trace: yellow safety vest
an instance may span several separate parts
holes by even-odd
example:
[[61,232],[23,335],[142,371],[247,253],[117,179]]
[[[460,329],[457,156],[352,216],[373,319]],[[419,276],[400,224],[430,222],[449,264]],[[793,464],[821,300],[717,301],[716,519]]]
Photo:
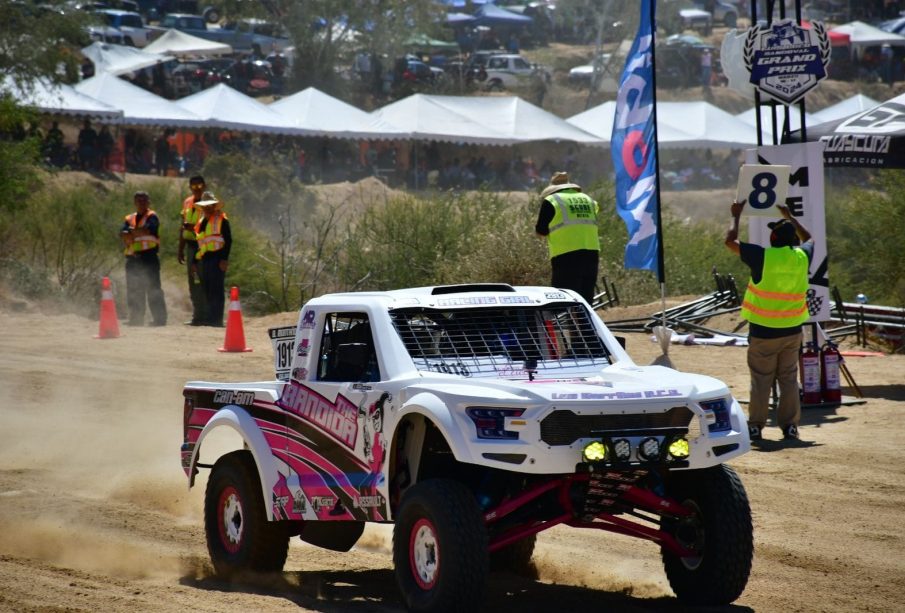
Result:
[[185,229],[185,224],[190,224],[193,228],[200,220],[203,216],[194,206],[195,199],[192,194],[184,200],[182,207],[181,214],[183,228],[182,235],[182,239],[194,241],[196,240],[195,232],[190,229]]
[[555,212],[549,226],[549,232],[547,239],[550,258],[569,252],[579,250],[600,250],[600,246],[597,225],[598,204],[588,195],[573,189],[569,189],[552,194],[544,199],[553,206]]
[[804,250],[788,247],[771,247],[765,249],[763,268],[760,282],[756,284],[750,281],[746,290],[742,306],[741,315],[747,321],[771,328],[790,328],[804,323],[809,317],[806,301],[806,296],[809,284],[808,273],[808,257]]
[[221,233],[222,221],[228,218],[224,212],[217,212],[209,218],[203,232],[201,228],[203,219],[198,221],[195,227],[195,233],[198,243],[198,250],[196,254],[196,259],[201,260],[205,253],[216,252],[225,246],[225,240]]
[[[127,243],[124,252],[126,256],[152,249],[159,246],[159,237],[150,234],[146,234],[138,237],[127,237]],[[125,216],[125,221],[131,230],[145,227],[148,219],[152,216],[157,216],[153,210],[148,210],[146,214],[142,217],[141,222],[136,225],[138,213],[133,213],[129,215]]]

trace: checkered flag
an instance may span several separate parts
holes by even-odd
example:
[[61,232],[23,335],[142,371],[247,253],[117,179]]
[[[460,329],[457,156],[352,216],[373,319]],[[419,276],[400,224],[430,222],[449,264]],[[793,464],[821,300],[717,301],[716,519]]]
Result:
[[823,302],[823,298],[817,295],[816,289],[810,288],[807,291],[806,299],[809,315],[813,317],[820,313]]

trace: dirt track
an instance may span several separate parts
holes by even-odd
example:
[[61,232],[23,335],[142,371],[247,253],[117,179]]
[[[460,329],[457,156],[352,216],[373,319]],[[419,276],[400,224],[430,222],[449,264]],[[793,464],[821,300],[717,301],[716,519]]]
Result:
[[[0,312],[0,514],[0,611],[397,611],[401,609],[392,574],[388,526],[370,530],[351,554],[336,554],[293,542],[285,573],[228,586],[212,578],[205,550],[201,516],[203,481],[189,493],[179,463],[182,409],[180,390],[186,379],[252,380],[271,377],[271,355],[266,327],[294,322],[293,314],[244,321],[253,354],[221,354],[222,331],[173,324],[165,328],[125,328],[121,339],[95,341],[96,323],[76,317]],[[756,554],[748,588],[731,611],[893,611],[905,609],[905,540],[902,535],[905,473],[901,450],[905,449],[905,355],[848,359],[848,365],[868,398],[867,404],[805,412],[801,444],[783,444],[776,428],[766,431],[767,443],[734,463],[746,486],[754,513]],[[538,581],[496,573],[488,589],[487,610],[564,611],[572,610],[667,611],[683,610],[672,597],[653,544],[613,535],[556,528],[540,536],[537,556]],[[711,374],[728,381],[739,398],[746,398],[748,377],[742,348],[673,346],[669,353],[678,368]],[[629,335],[628,348],[638,363],[650,363],[660,348],[641,335]]]

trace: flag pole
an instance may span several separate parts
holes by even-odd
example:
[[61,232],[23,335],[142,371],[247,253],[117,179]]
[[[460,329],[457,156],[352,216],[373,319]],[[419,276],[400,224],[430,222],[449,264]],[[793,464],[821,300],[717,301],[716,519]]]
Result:
[[665,278],[664,253],[661,210],[662,206],[660,184],[659,151],[658,142],[657,105],[656,48],[657,29],[656,24],[656,0],[649,0],[651,4],[649,15],[652,40],[651,45],[651,61],[653,116],[654,138],[655,172],[655,190],[657,201],[656,216],[658,282],[660,283],[662,315],[661,325],[666,328]]

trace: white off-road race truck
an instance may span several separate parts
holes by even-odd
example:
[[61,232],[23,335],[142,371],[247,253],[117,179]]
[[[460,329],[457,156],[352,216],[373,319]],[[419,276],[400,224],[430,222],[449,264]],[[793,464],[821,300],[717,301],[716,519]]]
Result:
[[[538,533],[556,525],[613,532],[652,541],[659,547],[668,581],[679,600],[701,606],[734,602],[744,590],[752,564],[753,538],[750,510],[743,484],[726,462],[750,450],[745,416],[725,384],[711,377],[680,372],[660,366],[637,366],[589,305],[573,292],[553,288],[476,284],[377,292],[330,294],[311,300],[301,310],[296,328],[276,332],[278,380],[247,383],[189,382],[185,388],[182,465],[192,485],[200,468],[209,468],[204,511],[207,544],[216,573],[229,578],[246,571],[280,572],[284,565],[291,536],[331,550],[350,551],[368,522],[394,523],[393,558],[397,582],[406,606],[415,611],[470,610],[479,607],[490,569],[528,569]],[[204,448],[205,438],[221,429],[234,430],[244,442],[223,455]]]

